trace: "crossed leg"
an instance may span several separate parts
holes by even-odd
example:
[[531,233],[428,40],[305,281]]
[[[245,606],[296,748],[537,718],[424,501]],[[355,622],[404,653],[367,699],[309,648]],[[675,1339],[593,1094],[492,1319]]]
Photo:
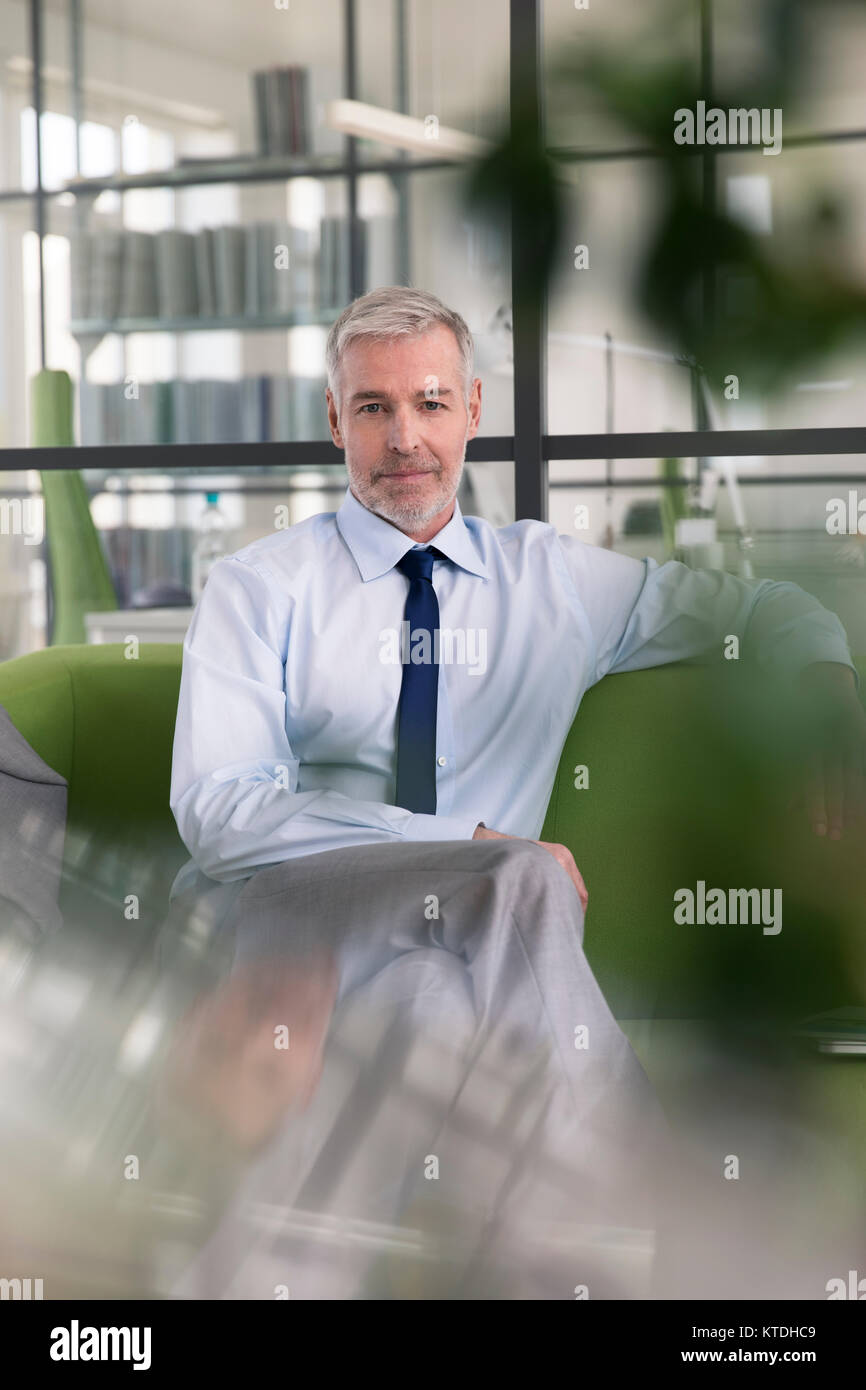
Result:
[[[236,907],[236,965],[258,959],[303,961],[327,950],[337,963],[337,1006],[379,981],[378,1000],[386,998],[385,972],[397,960],[419,951],[413,986],[419,1000],[431,990],[435,1016],[443,1032],[466,1039],[466,991],[460,983],[437,981],[436,951],[445,951],[465,968],[474,1007],[474,1031],[467,1056],[483,1071],[483,1058],[495,1058],[499,1068],[509,1056],[520,1066],[540,1057],[545,1092],[544,1144],[547,1152],[559,1155],[573,1176],[572,1209],[610,1221],[619,1212],[624,1224],[652,1216],[653,1184],[668,1139],[664,1118],[640,1063],[612,1015],[583,952],[584,911],[569,876],[545,849],[525,839],[388,844],[331,851],[292,860],[258,871],[242,891]],[[398,977],[406,999],[406,971]]]

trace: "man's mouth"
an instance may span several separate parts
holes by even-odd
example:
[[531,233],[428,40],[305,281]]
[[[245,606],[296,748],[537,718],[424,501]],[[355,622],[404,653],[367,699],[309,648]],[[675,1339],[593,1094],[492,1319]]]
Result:
[[409,470],[383,475],[382,476],[386,478],[397,478],[404,479],[425,476],[435,471],[427,468],[423,470]]

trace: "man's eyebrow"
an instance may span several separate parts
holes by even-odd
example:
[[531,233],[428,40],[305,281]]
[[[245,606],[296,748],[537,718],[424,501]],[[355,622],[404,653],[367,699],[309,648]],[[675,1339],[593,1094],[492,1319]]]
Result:
[[[361,401],[382,400],[390,399],[389,392],[372,389],[356,391],[350,398],[350,405]],[[417,400],[432,399],[438,399],[455,394],[451,387],[441,386],[434,391],[429,392],[423,389],[418,390],[413,397]]]

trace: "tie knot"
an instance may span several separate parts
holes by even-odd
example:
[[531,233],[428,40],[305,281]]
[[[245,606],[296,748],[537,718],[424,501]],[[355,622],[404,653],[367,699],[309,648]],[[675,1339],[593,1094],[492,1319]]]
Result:
[[411,580],[419,579],[431,580],[434,560],[447,558],[433,546],[426,549],[409,549],[397,563],[396,567]]

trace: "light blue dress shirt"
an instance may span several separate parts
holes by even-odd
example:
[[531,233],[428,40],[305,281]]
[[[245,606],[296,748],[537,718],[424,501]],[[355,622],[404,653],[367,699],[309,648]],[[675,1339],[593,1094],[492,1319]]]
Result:
[[528,519],[497,530],[480,517],[463,517],[459,505],[432,543],[449,558],[434,563],[433,577],[440,613],[436,815],[415,813],[395,805],[397,713],[404,659],[424,657],[416,638],[401,629],[409,581],[393,566],[415,542],[397,528],[367,509],[348,490],[339,508],[257,540],[213,567],[185,638],[169,802],[191,859],[175,879],[171,895],[247,878],[260,868],[289,858],[342,847],[405,841],[470,839],[479,821],[502,832],[535,839],[541,831],[562,748],[584,693],[605,675],[696,657],[736,633],[759,664],[791,673],[816,660],[853,665],[841,621],[795,584],[768,581],[750,584],[724,573],[622,556]]

